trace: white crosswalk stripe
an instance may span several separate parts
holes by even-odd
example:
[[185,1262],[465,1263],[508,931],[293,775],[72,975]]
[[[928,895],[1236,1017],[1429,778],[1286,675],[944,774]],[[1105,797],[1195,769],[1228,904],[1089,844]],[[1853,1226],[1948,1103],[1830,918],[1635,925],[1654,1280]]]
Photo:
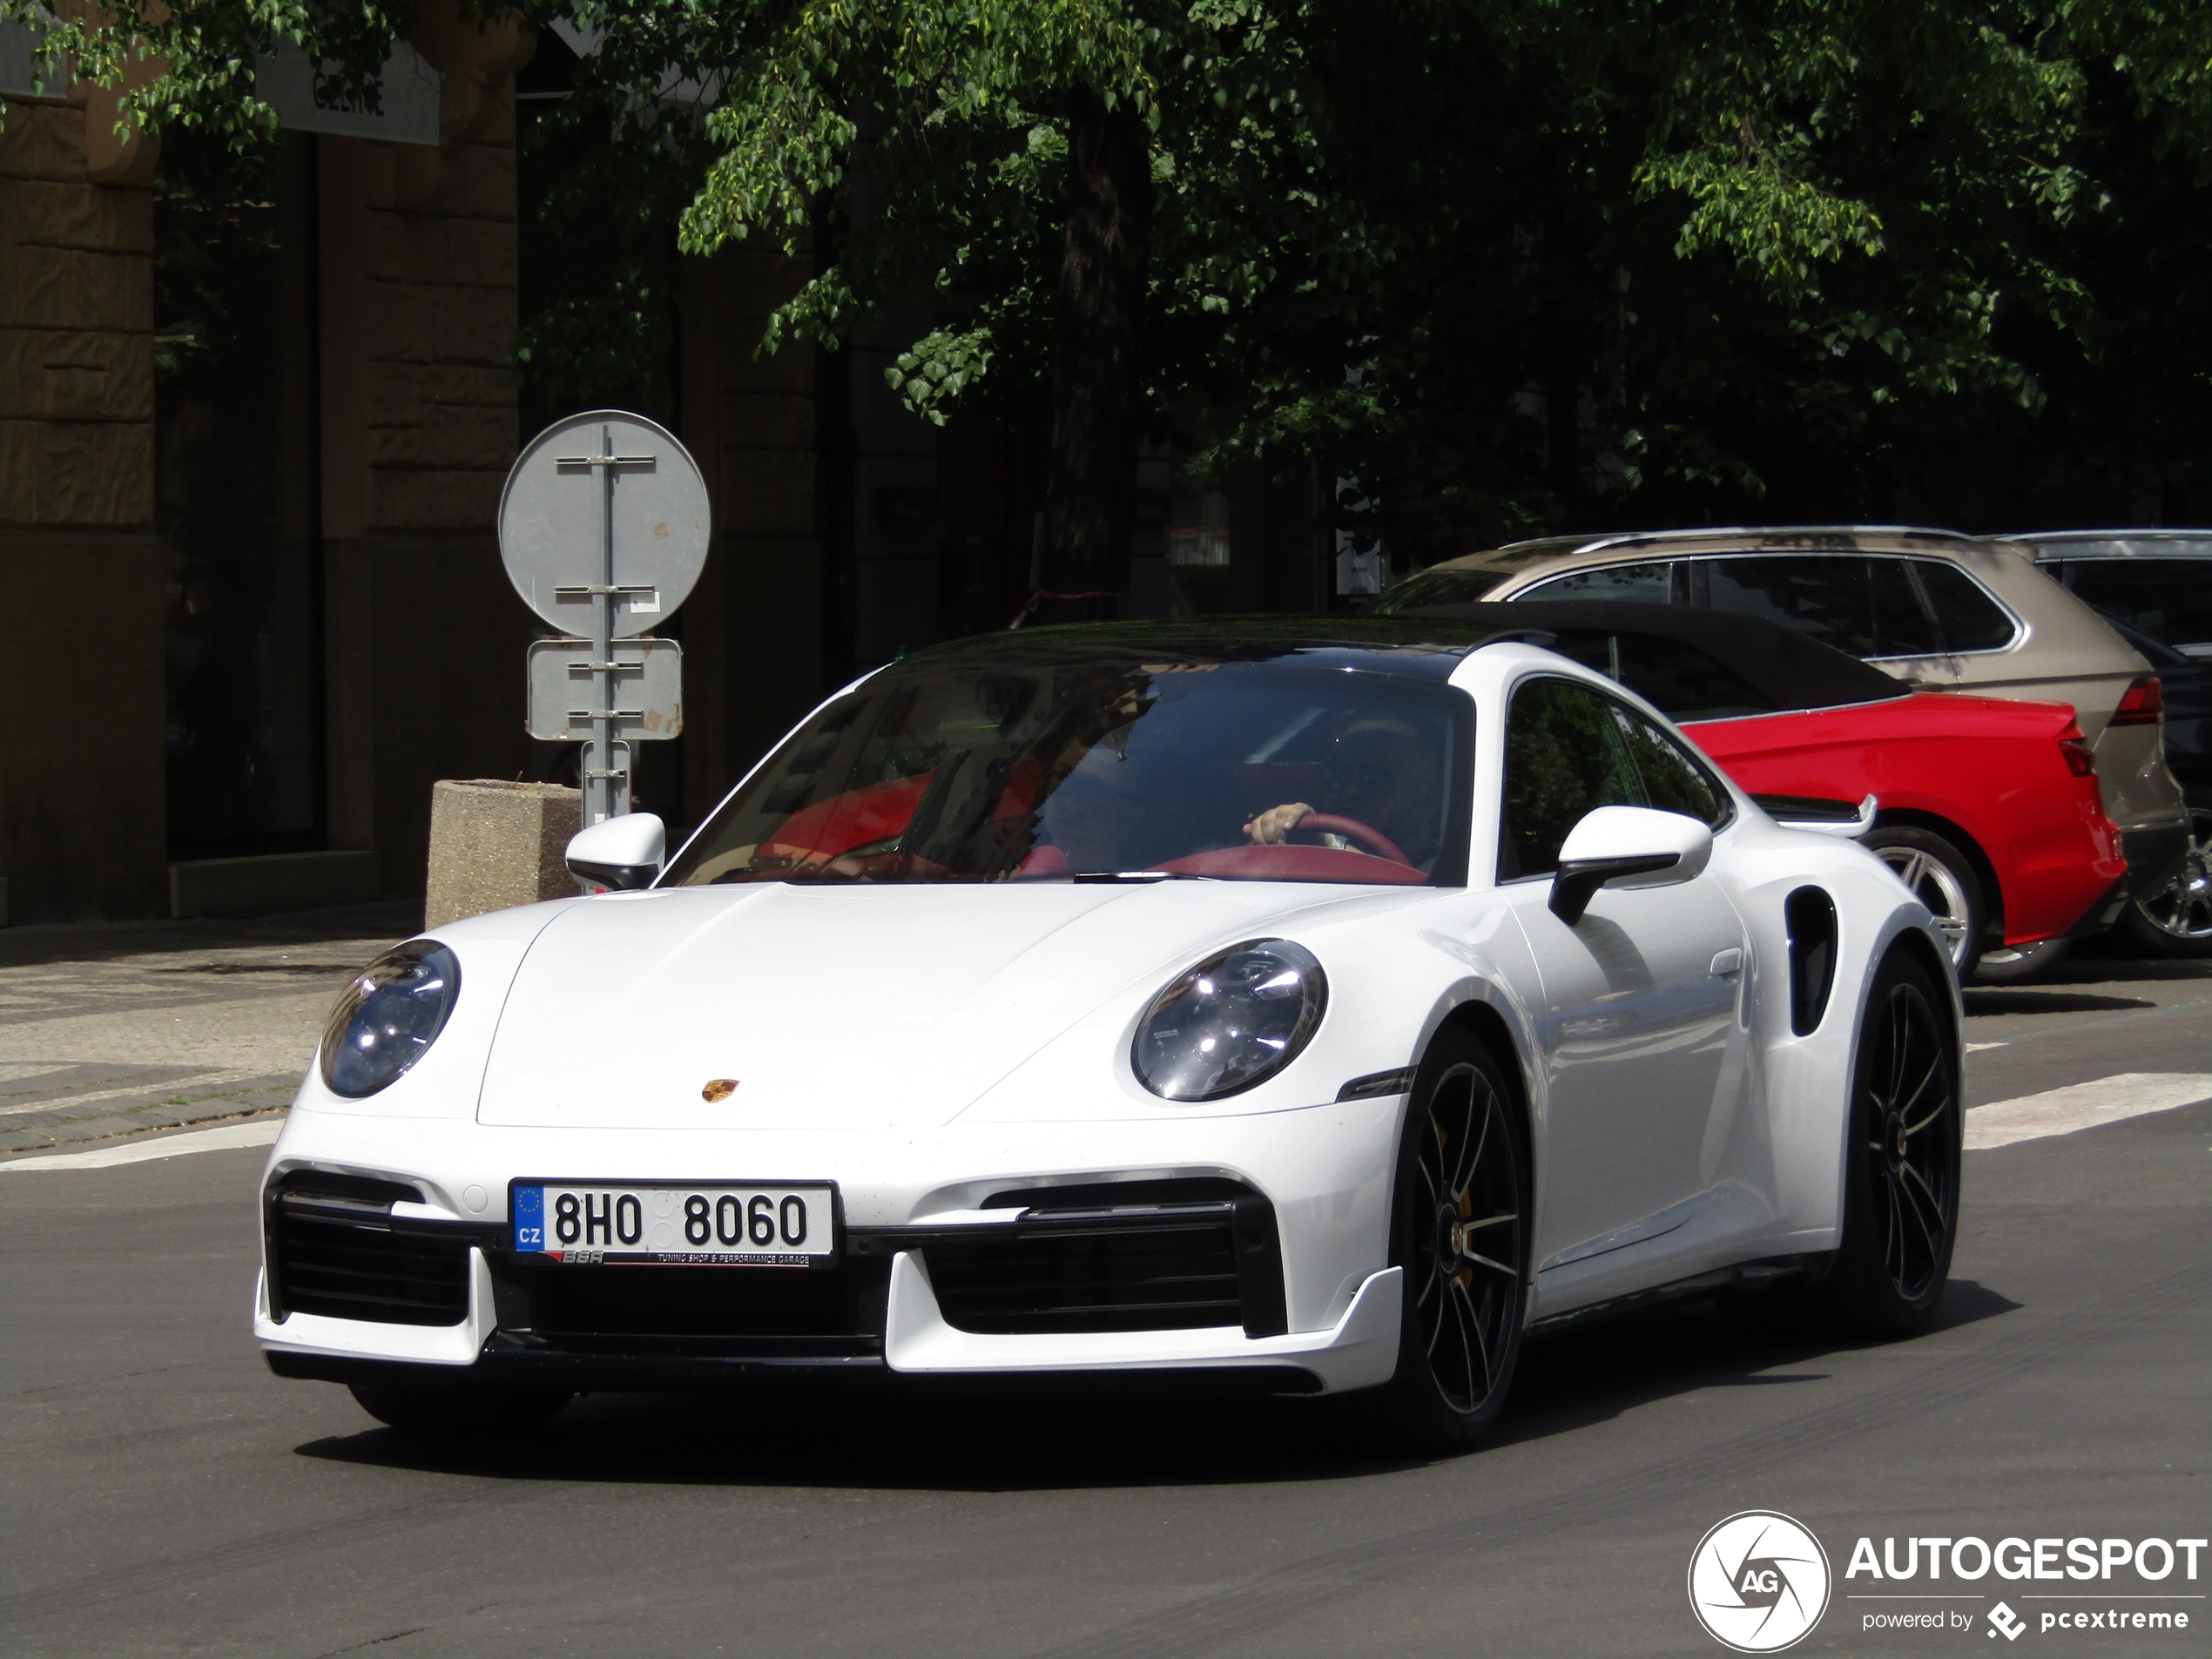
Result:
[[1965,1150],[1986,1150],[2078,1130],[2212,1100],[2212,1074],[2174,1073],[2128,1073],[1970,1109],[1966,1115]]

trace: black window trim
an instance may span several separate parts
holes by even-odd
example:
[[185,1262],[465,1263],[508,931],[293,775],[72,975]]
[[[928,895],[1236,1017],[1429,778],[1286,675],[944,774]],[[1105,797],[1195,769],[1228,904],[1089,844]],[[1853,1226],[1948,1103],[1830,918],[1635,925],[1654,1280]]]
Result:
[[[1640,718],[1655,721],[1662,735],[1681,731],[1662,715],[1649,713],[1615,693],[1627,689],[1604,678],[1588,679],[1540,667],[1511,681],[1506,688],[1505,706],[1500,723],[1501,755],[1499,809],[1491,877],[1494,888],[1554,880],[1556,871],[1505,877],[1499,873],[1508,836],[1503,818],[1507,806],[1507,771],[1510,755],[1512,708],[1522,688],[1542,680],[1560,681],[1581,687]],[[1716,840],[1741,820],[1734,793],[1717,769],[1686,738],[1679,744],[1696,772],[1704,778],[1723,805],[1723,817],[1710,831]]]
[[[1940,637],[1946,637],[1941,619],[1911,566],[1920,564],[1944,566],[1959,571],[1981,592],[2013,626],[2010,639],[1997,646],[1918,653],[1900,653],[1860,658],[1868,663],[1928,661],[1933,658],[1993,656],[2014,650],[2022,643],[2027,630],[2017,613],[1966,565],[1926,553],[1875,549],[1828,550],[1779,549],[1747,549],[1739,550],[1683,556],[1695,562],[1753,557],[1824,557],[1849,556],[1894,558],[1906,564],[1912,588]],[[1709,585],[1702,598],[1703,608],[1711,609]],[[1515,599],[1528,596],[1516,593]]]

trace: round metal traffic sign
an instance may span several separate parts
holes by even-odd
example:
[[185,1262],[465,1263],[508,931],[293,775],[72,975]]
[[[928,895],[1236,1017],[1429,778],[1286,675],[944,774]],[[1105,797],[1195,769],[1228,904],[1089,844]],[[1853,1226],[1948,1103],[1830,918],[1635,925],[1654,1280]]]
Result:
[[[657,423],[635,414],[604,409],[572,415],[549,426],[526,446],[508,475],[500,506],[499,533],[503,565],[516,591],[536,615],[569,636],[590,636],[593,590],[612,588],[611,633],[619,638],[653,628],[687,597],[704,566],[710,539],[710,508],[704,480],[695,462],[678,439]],[[602,537],[611,529],[611,572],[605,568]]]

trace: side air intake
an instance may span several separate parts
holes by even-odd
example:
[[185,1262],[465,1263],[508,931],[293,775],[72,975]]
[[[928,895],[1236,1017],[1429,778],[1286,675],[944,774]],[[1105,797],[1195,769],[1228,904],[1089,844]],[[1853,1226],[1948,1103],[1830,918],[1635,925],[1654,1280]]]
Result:
[[1791,893],[1784,903],[1789,947],[1791,1028],[1796,1035],[1805,1036],[1818,1028],[1827,1005],[1836,971],[1837,914],[1831,898],[1818,887],[1804,887]]

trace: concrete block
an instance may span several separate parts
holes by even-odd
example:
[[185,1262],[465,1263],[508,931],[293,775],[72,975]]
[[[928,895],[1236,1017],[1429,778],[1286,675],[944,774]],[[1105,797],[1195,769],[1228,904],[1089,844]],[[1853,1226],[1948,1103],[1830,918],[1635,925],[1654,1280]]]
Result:
[[153,435],[152,423],[118,423],[0,421],[0,521],[27,524],[131,526],[150,523],[153,515]]
[[577,886],[565,869],[566,844],[581,828],[581,792],[556,785],[481,780],[440,780],[433,786],[425,927],[432,929],[460,918],[576,894]]
[[206,916],[247,916],[366,902],[379,897],[381,860],[374,852],[341,850],[178,862],[170,864],[170,914],[176,919]]

